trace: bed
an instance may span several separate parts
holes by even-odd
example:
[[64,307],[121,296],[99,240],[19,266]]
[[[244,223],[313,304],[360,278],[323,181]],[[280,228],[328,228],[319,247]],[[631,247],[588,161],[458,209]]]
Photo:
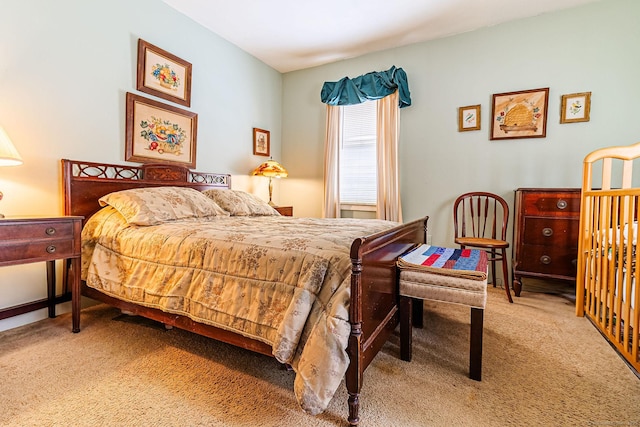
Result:
[[[277,358],[297,371],[294,390],[303,409],[312,414],[322,412],[332,397],[336,384],[344,379],[348,394],[348,423],[354,427],[360,422],[359,401],[364,371],[395,329],[399,321],[396,259],[420,243],[425,243],[427,217],[404,224],[375,221],[347,220],[349,231],[328,230],[329,223],[344,220],[297,218],[269,215],[254,217],[204,213],[205,220],[187,218],[187,231],[176,229],[183,221],[149,222],[147,217],[131,226],[129,213],[111,195],[129,194],[124,190],[141,189],[151,192],[168,189],[190,194],[193,188],[200,194],[221,194],[225,197],[233,192],[230,175],[195,172],[181,166],[149,164],[139,166],[107,164],[62,159],[65,214],[84,216],[82,271],[83,280],[72,290],[73,332],[80,332],[80,295],[115,306],[128,313],[135,314]],[[183,277],[175,281],[173,288],[189,287],[187,291],[168,296],[158,292],[173,273],[147,270],[151,261],[149,255],[134,267],[125,246],[145,257],[145,248],[159,248],[154,256],[164,259],[162,254],[170,241],[196,240],[200,256],[175,254],[180,263],[197,263],[198,276],[202,276],[202,258],[214,259],[211,265],[223,264],[228,271],[214,271],[194,282],[207,284],[198,288]],[[100,237],[103,229],[127,236],[133,242],[142,238],[134,233],[143,228],[168,233],[154,243],[127,244],[115,242],[114,237]],[[301,253],[306,237],[291,232],[298,229],[322,238],[322,243],[305,245],[313,248],[312,253],[285,260],[278,259],[277,252]],[[274,291],[254,291],[258,285],[286,284],[288,280],[304,286],[289,286],[285,305]],[[220,301],[233,299],[232,314],[210,310],[207,293]],[[244,291],[226,291],[225,281],[233,282],[231,276],[240,278]],[[253,263],[253,272],[239,275],[235,265]],[[259,301],[258,308],[238,305],[242,299]],[[183,306],[197,306],[196,314],[183,312]],[[245,242],[245,252],[233,251],[238,242]],[[217,234],[224,235],[214,243],[206,239]],[[322,276],[322,286],[312,284],[316,276]],[[337,352],[327,353],[339,343],[342,347]],[[131,301],[135,295],[143,295],[142,301]],[[270,250],[264,241],[275,242]],[[140,290],[143,283],[153,290]],[[328,345],[321,341],[328,337]],[[331,363],[323,362],[328,356]]]
[[640,206],[640,176],[633,176],[633,166],[640,158],[640,143],[634,145],[603,148],[589,154],[584,158],[581,203],[578,264],[576,284],[576,312],[578,316],[586,316],[624,359],[630,368],[639,376],[640,368],[639,346],[640,326],[639,294],[636,289],[640,272],[637,268],[640,252],[636,250],[638,238],[638,210]]

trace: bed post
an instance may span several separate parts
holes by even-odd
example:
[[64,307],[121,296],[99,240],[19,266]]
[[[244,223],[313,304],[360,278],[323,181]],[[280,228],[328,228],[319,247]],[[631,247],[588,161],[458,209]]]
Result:
[[361,239],[357,239],[352,246],[352,254],[351,293],[349,311],[350,315],[351,331],[348,344],[348,351],[350,359],[350,363],[345,380],[349,396],[348,400],[349,414],[348,421],[351,427],[359,425],[359,396],[362,384],[362,374],[363,370],[361,358],[362,321],[361,298],[362,288],[360,284],[362,269],[362,258],[359,253],[359,250],[354,251],[359,255],[355,258],[353,248],[360,247]]

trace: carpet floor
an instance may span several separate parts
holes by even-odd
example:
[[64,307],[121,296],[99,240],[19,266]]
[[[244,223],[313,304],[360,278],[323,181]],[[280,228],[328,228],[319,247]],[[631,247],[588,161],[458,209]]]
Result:
[[[82,310],[81,333],[72,334],[70,313],[0,333],[0,426],[347,426],[347,392],[342,385],[325,413],[314,417],[300,410],[293,395],[293,372],[285,371],[276,360],[177,329],[167,330],[155,322],[123,315],[111,307],[99,305]],[[425,301],[425,329],[414,331],[413,362],[400,361],[398,330],[365,372],[361,400],[361,426],[605,426],[640,425],[640,381],[586,318],[575,317],[573,302],[556,295],[525,291],[509,305],[502,290],[489,287],[484,328],[483,379],[479,383],[468,378],[469,308]]]

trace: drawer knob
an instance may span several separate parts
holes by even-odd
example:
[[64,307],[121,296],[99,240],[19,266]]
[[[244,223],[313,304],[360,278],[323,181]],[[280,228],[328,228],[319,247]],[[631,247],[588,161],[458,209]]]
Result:
[[552,229],[548,227],[544,227],[542,231],[543,236],[548,237],[552,236],[553,234],[553,229]]
[[46,250],[49,254],[53,254],[56,250],[56,246],[54,245],[51,245],[47,246]]
[[543,264],[547,265],[551,263],[551,257],[547,255],[543,255],[540,259],[540,262]]
[[565,209],[567,206],[568,205],[566,201],[561,199],[562,200],[558,200],[557,204],[557,208],[561,210]]
[[51,236],[55,234],[56,233],[56,229],[52,227],[48,227],[45,232],[47,235]]

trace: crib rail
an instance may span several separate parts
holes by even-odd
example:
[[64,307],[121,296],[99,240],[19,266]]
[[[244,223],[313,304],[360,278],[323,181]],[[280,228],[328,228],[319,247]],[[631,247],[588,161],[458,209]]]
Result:
[[[576,283],[576,313],[580,316],[586,315],[597,328],[640,377],[640,293],[637,288],[640,271],[636,267],[640,262],[640,251],[636,250],[640,237],[638,225],[638,212],[640,205],[640,188],[632,188],[632,161],[629,157],[629,147],[624,147],[626,151],[618,172],[611,167],[611,158],[621,159],[611,148],[607,149],[604,157],[591,154],[585,159],[582,191],[578,267]],[[592,169],[593,163],[602,159],[602,180],[599,188],[594,188]],[[612,176],[616,172],[622,173],[621,188],[611,188]],[[637,150],[640,156],[640,143]]]

